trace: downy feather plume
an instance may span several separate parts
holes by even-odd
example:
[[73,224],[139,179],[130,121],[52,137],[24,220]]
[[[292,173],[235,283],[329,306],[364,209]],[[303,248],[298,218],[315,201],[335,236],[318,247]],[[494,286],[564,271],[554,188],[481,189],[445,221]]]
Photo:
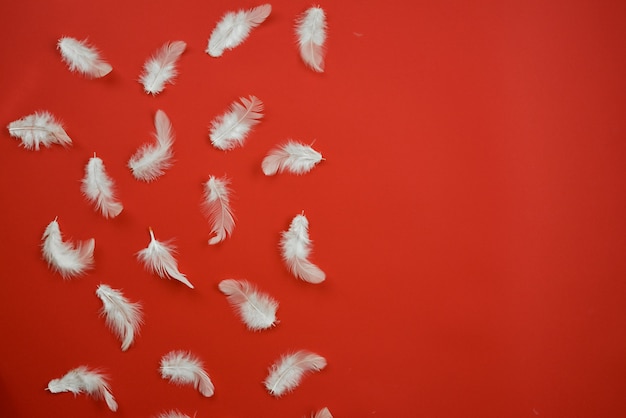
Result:
[[308,172],[322,160],[322,154],[315,150],[310,146],[290,140],[285,144],[279,147],[273,149],[267,154],[262,163],[262,169],[265,175],[270,176],[284,171],[288,171],[294,174],[303,174]]
[[149,245],[137,253],[137,257],[144,265],[146,269],[162,278],[170,278],[181,282],[193,289],[194,287],[184,274],[179,271],[177,262],[173,255],[176,249],[167,242],[156,241],[152,228],[149,229],[151,239]]
[[320,283],[325,280],[325,273],[318,267],[307,259],[311,251],[311,240],[309,239],[308,228],[309,225],[308,220],[303,213],[294,217],[287,231],[283,231],[281,239],[282,257],[290,271],[294,276],[310,283]]
[[326,407],[324,407],[312,416],[312,418],[333,418],[333,417],[328,408]]
[[84,195],[105,218],[113,218],[119,215],[123,209],[123,205],[116,199],[114,191],[114,183],[107,173],[102,160],[94,154],[90,159],[85,168],[85,175],[82,181],[82,185],[81,189]]
[[298,17],[296,24],[296,33],[300,51],[300,55],[305,64],[315,71],[320,72],[324,72],[324,56],[325,54],[324,45],[326,38],[326,20],[324,10],[319,7],[311,7]]
[[284,355],[270,367],[269,373],[264,382],[266,388],[271,395],[278,397],[293,390],[299,385],[304,375],[310,372],[320,371],[325,367],[327,363],[325,358],[314,353],[303,350],[290,354]]
[[98,371],[90,369],[85,366],[80,366],[69,371],[61,378],[51,380],[48,384],[47,390],[52,393],[71,392],[75,395],[85,393],[97,399],[104,399],[108,407],[112,411],[116,411],[118,406],[112,394],[107,381],[104,375]]
[[169,411],[163,412],[156,416],[155,418],[191,418],[190,416],[176,410],[171,410]]
[[154,121],[155,127],[155,135],[156,142],[151,144],[145,144],[129,159],[128,166],[136,179],[148,182],[152,181],[165,173],[165,170],[171,167],[173,154],[172,147],[174,139],[171,122],[165,113],[161,110],[157,110]]
[[64,242],[62,236],[56,217],[46,228],[42,238],[42,249],[43,257],[51,268],[61,274],[63,278],[68,278],[82,274],[93,266],[93,253],[95,245],[94,238],[80,242],[75,245],[69,242]]
[[121,351],[126,351],[133,342],[136,334],[137,334],[142,323],[142,311],[141,304],[131,302],[123,295],[121,291],[114,289],[107,285],[101,283],[96,290],[96,294],[101,300],[103,304],[101,313],[105,318],[108,326],[122,342]]
[[182,41],[166,42],[156,53],[145,62],[142,73],[140,77],[140,81],[143,85],[145,92],[151,94],[155,95],[163,91],[166,83],[172,84],[174,79],[178,73],[176,67],[178,59],[186,49],[186,43]]
[[234,307],[245,324],[249,329],[255,331],[269,328],[277,323],[276,315],[276,311],[278,307],[278,302],[270,296],[259,291],[251,284],[244,280],[238,280],[228,279],[220,282],[218,286],[220,291],[226,295],[229,303]]
[[211,224],[213,237],[208,241],[209,245],[214,245],[224,240],[227,236],[231,235],[235,225],[235,221],[233,212],[230,206],[230,190],[228,186],[229,182],[228,178],[217,178],[211,175],[209,179],[204,185],[204,197],[202,205],[203,209]]
[[249,10],[240,10],[236,12],[227,12],[217,24],[210,36],[206,52],[213,57],[218,57],[222,55],[224,51],[232,49],[239,45],[248,37],[251,30],[261,24],[271,13],[271,4],[265,4]]
[[78,72],[90,78],[100,78],[112,71],[112,66],[102,59],[97,49],[88,44],[86,40],[80,41],[70,37],[63,37],[58,40],[57,47],[61,54],[63,60],[72,72]]
[[223,150],[229,150],[238,146],[242,146],[248,134],[254,125],[258,124],[263,116],[263,104],[256,96],[250,96],[249,99],[240,97],[241,104],[235,101],[231,105],[230,109],[222,115],[217,117],[211,122],[210,139],[214,147]]
[[188,352],[182,351],[172,351],[162,357],[160,365],[160,371],[163,379],[167,379],[171,382],[180,385],[191,385],[201,393],[204,397],[211,397],[214,393],[214,386],[209,376],[203,368],[202,362],[195,356]]
[[57,121],[52,114],[46,111],[34,113],[12,122],[7,127],[9,132],[12,137],[21,139],[21,144],[27,149],[39,150],[41,145],[49,147],[53,144],[59,144],[65,147],[71,145],[72,141],[65,131],[60,122]]

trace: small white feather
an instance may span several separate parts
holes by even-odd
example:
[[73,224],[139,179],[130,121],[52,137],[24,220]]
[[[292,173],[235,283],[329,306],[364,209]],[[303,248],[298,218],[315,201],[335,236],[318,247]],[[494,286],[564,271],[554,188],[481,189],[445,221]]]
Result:
[[231,105],[230,109],[222,115],[217,117],[211,122],[210,137],[211,143],[217,148],[223,150],[229,150],[238,146],[242,146],[252,127],[259,123],[262,116],[263,104],[256,96],[251,96],[247,99],[242,97],[240,98],[241,104],[235,101]]
[[84,195],[105,218],[113,218],[119,215],[123,209],[123,206],[116,198],[114,190],[114,183],[107,173],[105,169],[103,161],[94,154],[94,156],[90,158],[85,168],[85,175],[82,181],[81,190]]
[[230,195],[229,180],[226,178],[218,178],[214,176],[210,176],[209,180],[204,185],[204,197],[202,205],[204,213],[208,217],[211,224],[213,237],[208,241],[209,245],[214,245],[224,240],[227,236],[231,235],[235,225],[235,219],[230,204]]
[[49,147],[53,144],[59,144],[65,147],[71,145],[72,141],[65,131],[60,122],[56,120],[52,114],[46,111],[41,111],[26,116],[18,120],[12,122],[7,126],[10,136],[21,139],[21,144],[27,149],[39,150],[41,145]]
[[269,328],[277,324],[276,313],[278,306],[278,302],[270,296],[257,290],[253,285],[245,280],[240,280],[228,279],[220,282],[218,286],[220,291],[226,295],[229,303],[234,307],[243,321],[250,330],[260,330]]
[[213,57],[218,57],[222,55],[224,51],[232,49],[239,45],[248,37],[251,30],[261,24],[271,13],[271,4],[265,4],[248,10],[240,10],[236,12],[231,11],[226,13],[217,24],[210,36],[206,52]]
[[129,159],[128,166],[136,179],[148,182],[152,181],[164,174],[167,169],[171,167],[173,154],[172,147],[174,139],[171,122],[165,113],[161,110],[157,110],[154,121],[156,142],[151,144],[145,144]]
[[325,273],[308,259],[311,251],[312,244],[308,233],[309,221],[303,213],[295,216],[292,220],[288,230],[282,232],[281,243],[282,253],[283,259],[292,274],[296,277],[310,283],[320,283],[325,280]]
[[137,253],[137,257],[144,265],[147,270],[158,275],[160,277],[173,279],[183,283],[193,289],[194,287],[184,274],[179,271],[177,262],[173,255],[176,249],[167,242],[163,242],[156,240],[152,228],[149,229],[151,239],[149,245]]
[[61,274],[63,278],[68,278],[79,275],[92,268],[93,264],[93,253],[95,245],[94,238],[80,242],[75,245],[69,242],[64,242],[62,236],[56,217],[46,228],[42,238],[42,251],[43,257],[51,268]]
[[270,367],[269,373],[264,382],[266,388],[271,395],[278,397],[293,390],[299,385],[304,375],[311,372],[319,371],[325,368],[327,363],[325,358],[317,354],[303,350],[294,353],[284,355]]
[[166,83],[172,84],[178,73],[176,66],[178,59],[182,55],[186,48],[186,43],[182,41],[166,42],[152,57],[150,57],[144,64],[143,71],[140,77],[140,81],[143,85],[145,92],[151,94],[155,95],[163,91]]
[[313,417],[314,418],[333,418],[333,416],[332,415],[327,407],[324,407],[316,413],[315,414]]
[[88,77],[95,78],[103,77],[112,71],[112,66],[102,59],[97,49],[88,44],[86,40],[80,41],[71,37],[63,37],[58,40],[57,47],[61,54],[63,60],[72,72],[78,72]]
[[85,393],[97,399],[104,399],[108,407],[112,411],[117,411],[118,405],[112,394],[105,376],[97,370],[93,370],[85,366],[80,366],[67,372],[63,377],[56,379],[52,379],[48,384],[47,390],[53,393],[70,392],[76,395],[78,394]]
[[204,397],[211,397],[214,393],[214,386],[208,374],[203,368],[202,362],[195,356],[189,352],[181,351],[172,351],[162,357],[160,365],[160,371],[163,379],[167,379],[171,382],[180,385],[191,385],[201,393]]
[[101,300],[103,304],[101,314],[105,317],[107,326],[111,329],[122,342],[121,351],[126,351],[133,342],[136,334],[137,334],[142,323],[142,311],[141,304],[131,302],[123,295],[121,291],[114,289],[107,285],[101,283],[96,290],[96,294]]
[[296,33],[299,45],[300,55],[305,64],[315,71],[320,72],[324,72],[324,65],[325,51],[324,47],[326,39],[326,19],[324,10],[319,7],[311,7],[298,17],[296,24]]
[[273,149],[267,154],[262,163],[262,169],[265,175],[270,176],[284,171],[288,171],[294,174],[303,174],[308,172],[314,168],[322,159],[322,154],[315,150],[311,146],[290,140],[286,144]]
[[177,410],[169,410],[171,411],[166,411],[161,413],[154,418],[191,418],[190,416],[183,413]]

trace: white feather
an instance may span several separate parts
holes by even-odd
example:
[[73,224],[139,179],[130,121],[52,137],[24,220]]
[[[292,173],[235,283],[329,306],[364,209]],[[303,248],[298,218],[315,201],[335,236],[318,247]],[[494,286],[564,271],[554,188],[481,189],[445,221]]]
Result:
[[85,393],[97,399],[104,399],[107,405],[111,411],[116,411],[118,406],[112,394],[107,381],[104,375],[98,371],[92,370],[85,366],[80,366],[67,372],[63,377],[56,379],[52,379],[48,384],[47,390],[52,393],[71,392],[75,395]]
[[145,144],[129,159],[128,166],[136,179],[148,182],[152,181],[165,173],[165,170],[171,167],[173,154],[172,147],[174,139],[171,122],[165,113],[161,110],[157,110],[154,121],[155,127],[155,135],[156,142],[151,144]]
[[176,66],[178,60],[186,48],[186,43],[182,41],[166,42],[152,57],[150,57],[144,64],[143,71],[140,77],[140,81],[143,85],[145,92],[151,94],[155,95],[163,91],[166,83],[172,84],[174,79],[178,74]]
[[303,213],[294,217],[288,230],[282,232],[281,243],[282,253],[283,259],[292,274],[298,278],[308,282],[317,284],[325,280],[325,273],[318,267],[308,260],[311,250],[311,242],[308,232],[309,221]]
[[300,51],[300,55],[305,64],[315,71],[320,72],[324,72],[324,61],[325,53],[324,46],[326,39],[326,19],[324,10],[319,7],[311,7],[298,17],[296,24],[296,33]]
[[265,386],[269,393],[277,397],[293,390],[300,384],[301,380],[306,373],[323,370],[327,363],[325,358],[317,354],[303,350],[290,354],[284,355],[270,367],[269,373],[264,382]]
[[315,150],[310,146],[290,140],[285,144],[279,147],[273,149],[267,154],[262,163],[262,168],[265,175],[269,176],[286,171],[296,174],[303,174],[308,172],[322,160],[322,154]]
[[195,356],[188,352],[182,351],[172,351],[162,357],[160,367],[161,375],[163,379],[167,379],[171,382],[180,385],[191,385],[201,393],[204,397],[211,397],[214,393],[214,386],[208,374],[203,368],[202,362]]
[[245,280],[240,280],[228,279],[220,282],[218,286],[220,291],[226,295],[229,302],[236,310],[243,321],[250,330],[260,330],[269,328],[277,323],[276,315],[276,311],[278,307],[278,302],[270,296],[257,290],[254,286]]
[[59,144],[63,146],[68,146],[72,144],[71,140],[60,123],[56,120],[52,114],[46,111],[32,113],[31,114],[10,123],[7,127],[10,134],[13,137],[21,139],[21,144],[27,149],[39,150],[41,145],[49,147],[53,144]]
[[152,228],[149,229],[151,239],[149,245],[137,253],[137,257],[144,265],[147,270],[158,275],[162,278],[170,278],[181,282],[193,289],[194,287],[184,274],[179,271],[177,262],[173,255],[175,248],[167,242],[163,242],[156,240]]
[[327,407],[324,407],[316,413],[315,414],[313,417],[314,418],[333,418],[333,416],[332,415]]
[[204,192],[203,209],[211,224],[213,237],[208,241],[209,245],[214,245],[224,240],[227,236],[231,235],[235,225],[235,221],[233,212],[230,206],[230,190],[228,186],[229,182],[228,178],[217,178],[211,175],[209,179],[204,185]]
[[211,143],[217,148],[223,150],[229,150],[238,146],[242,146],[248,134],[254,125],[258,124],[263,116],[263,103],[253,95],[248,99],[240,97],[241,104],[235,101],[231,105],[230,109],[222,115],[217,117],[211,122],[210,137]]
[[271,13],[271,4],[265,4],[248,10],[240,10],[236,12],[227,12],[217,24],[210,36],[206,52],[213,57],[218,57],[222,55],[224,51],[232,49],[239,45],[248,37],[251,30],[261,24]]
[[112,71],[112,66],[102,59],[97,49],[88,44],[86,40],[80,41],[70,37],[63,37],[58,40],[57,47],[61,54],[63,60],[72,72],[78,72],[88,77],[95,78],[103,77]]
[[179,411],[175,410],[171,410],[169,411],[163,412],[156,416],[155,418],[191,418],[191,417]]
[[137,334],[142,323],[142,311],[141,304],[131,302],[123,295],[121,291],[114,289],[107,285],[101,283],[96,290],[96,294],[101,300],[103,304],[101,312],[106,319],[106,323],[110,328],[122,342],[121,351],[126,351],[134,341],[135,334]]
[[69,242],[64,242],[62,236],[56,217],[46,228],[42,238],[42,251],[43,257],[51,268],[61,274],[63,278],[68,278],[79,275],[92,268],[93,264],[93,253],[95,245],[94,238],[80,242],[75,245]]
[[119,215],[123,209],[123,206],[116,198],[114,190],[114,183],[107,173],[105,169],[103,161],[94,154],[94,156],[90,158],[85,168],[85,175],[82,181],[81,190],[85,196],[105,218],[113,218]]

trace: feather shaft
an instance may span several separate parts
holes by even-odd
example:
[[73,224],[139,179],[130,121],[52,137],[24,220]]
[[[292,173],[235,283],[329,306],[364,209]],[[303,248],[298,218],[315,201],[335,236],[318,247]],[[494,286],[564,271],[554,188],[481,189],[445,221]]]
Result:
[[216,25],[210,36],[208,44],[205,52],[214,57],[218,57],[222,55],[225,50],[230,50],[241,44],[249,35],[252,29],[263,23],[270,14],[272,9],[270,4],[266,4],[247,10],[240,10],[236,12],[227,12]]
[[123,206],[117,199],[115,195],[113,179],[107,173],[103,161],[94,154],[94,156],[90,158],[85,168],[85,175],[82,182],[81,189],[84,195],[105,218],[113,218],[119,215],[123,211]]
[[325,358],[317,354],[305,350],[301,350],[294,353],[284,355],[271,366],[267,377],[264,382],[268,392],[274,396],[279,397],[284,394],[293,390],[299,385],[304,375],[311,372],[319,371],[325,368],[327,363]]
[[121,291],[114,289],[107,285],[102,284],[96,289],[96,294],[101,300],[103,304],[101,312],[106,319],[106,323],[113,331],[122,342],[121,351],[126,351],[132,344],[142,322],[142,311],[141,304],[131,302],[123,295]]
[[135,153],[128,162],[128,166],[131,170],[134,177],[138,180],[149,182],[154,180],[163,175],[167,169],[171,167],[172,163],[173,153],[172,148],[174,140],[173,128],[169,119],[163,110],[157,110],[154,121],[155,129],[154,136],[156,140],[153,144],[145,144],[139,149]]
[[143,85],[145,92],[154,95],[158,94],[164,90],[167,83],[172,84],[178,73],[176,66],[178,59],[182,55],[186,48],[186,43],[182,41],[166,42],[156,53],[145,62],[142,73],[140,77],[140,81]]
[[229,181],[226,177],[220,178],[211,175],[209,179],[204,185],[204,198],[202,206],[206,216],[208,217],[212,227],[211,231],[214,236],[208,241],[209,245],[214,245],[226,239],[226,237],[232,235],[235,224],[235,220],[233,211],[230,205],[230,194]]
[[102,59],[98,50],[94,47],[88,44],[86,40],[80,41],[71,37],[61,37],[57,43],[57,47],[61,54],[63,60],[72,72],[78,72],[87,77],[94,78],[99,78],[104,76],[112,71],[112,66]]
[[64,242],[56,217],[53,221],[48,224],[42,237],[42,251],[43,257],[51,268],[55,271],[59,272],[65,279],[82,274],[93,267],[93,253],[95,245],[94,238],[80,242],[75,245],[69,242]]
[[249,96],[249,99],[242,97],[240,99],[241,103],[233,102],[229,110],[223,114],[217,117],[211,122],[210,139],[214,147],[223,150],[229,150],[243,145],[248,135],[254,126],[258,124],[263,116],[263,104],[256,96]]
[[58,144],[65,147],[71,145],[72,141],[64,129],[61,123],[57,121],[53,115],[46,111],[41,111],[26,116],[9,124],[7,128],[11,136],[21,140],[21,144],[27,149],[39,150],[41,145],[49,147],[53,144]]
[[161,375],[163,379],[167,379],[174,384],[183,385],[191,385],[205,397],[211,397],[214,393],[214,386],[208,374],[203,368],[202,362],[195,356],[189,352],[181,351],[171,351],[162,357],[160,367]]
[[47,389],[52,393],[71,392],[75,394],[85,393],[97,399],[104,399],[107,405],[111,411],[117,411],[118,405],[111,391],[106,378],[103,374],[96,370],[92,370],[85,366],[80,366],[69,371],[60,378],[49,381]]
[[218,286],[220,291],[226,295],[229,303],[233,306],[243,321],[250,330],[260,330],[269,328],[277,324],[276,311],[278,307],[278,302],[270,296],[257,290],[253,285],[245,280],[238,280],[228,279],[220,282]]
[[176,280],[184,284],[193,289],[194,287],[184,274],[179,271],[177,261],[174,256],[175,248],[167,242],[158,241],[155,237],[152,228],[150,228],[150,242],[148,246],[137,253],[137,257],[143,264],[146,269],[162,278],[168,278]]

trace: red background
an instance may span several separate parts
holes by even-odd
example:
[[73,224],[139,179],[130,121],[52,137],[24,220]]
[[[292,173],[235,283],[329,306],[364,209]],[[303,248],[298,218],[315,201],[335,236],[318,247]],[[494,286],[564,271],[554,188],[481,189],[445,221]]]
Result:
[[[272,1],[273,13],[243,44],[215,59],[204,53],[211,30],[226,11],[257,6],[251,1],[108,2],[8,0],[1,4],[0,120],[4,125],[38,110],[48,110],[62,120],[74,146],[28,151],[4,130],[0,143],[1,239],[0,415],[7,417],[113,416],[101,401],[44,391],[48,381],[81,364],[106,370],[122,417],[149,417],[172,407],[198,417],[302,417],[327,405],[335,417],[626,417],[626,226],[625,217],[626,3],[619,1],[453,1],[433,2],[331,1],[321,4],[328,16],[327,66],[323,75],[308,70],[299,59],[293,32],[294,18],[312,4],[304,0]],[[224,278],[246,278],[279,300],[279,326],[266,332],[247,332],[216,286]],[[66,239],[96,238],[95,269],[82,277],[65,281],[41,259],[40,242],[45,226],[57,216]],[[165,110],[175,130],[175,166],[153,184],[136,182],[125,164],[139,146],[151,140],[155,110]],[[253,94],[265,103],[265,116],[242,148],[223,153],[209,145],[208,126],[236,98]],[[304,209],[315,248],[311,259],[328,273],[326,283],[312,286],[290,277],[277,250],[280,233]],[[94,289],[104,282],[144,305],[145,323],[135,343],[126,353],[105,325]],[[328,368],[303,380],[299,388],[276,400],[261,385],[270,364],[285,351],[308,348],[328,358]],[[233,236],[218,246],[207,246],[210,228],[201,211],[202,184],[211,175],[230,177],[237,223]],[[265,177],[259,168],[266,151],[290,138],[313,144],[327,158],[308,175]],[[202,359],[217,388],[209,400],[192,389],[169,384],[158,376],[160,356],[173,349],[190,350]],[[96,213],[79,192],[84,166],[94,151],[102,158],[125,208],[118,218],[107,220]],[[144,61],[166,41],[187,41],[176,82],[155,98],[145,94],[137,81]],[[150,225],[159,239],[175,238],[180,268],[196,286],[196,290],[147,274],[134,255],[148,244]],[[61,36],[88,37],[114,69],[104,79],[90,80],[68,71],[54,45]]]

